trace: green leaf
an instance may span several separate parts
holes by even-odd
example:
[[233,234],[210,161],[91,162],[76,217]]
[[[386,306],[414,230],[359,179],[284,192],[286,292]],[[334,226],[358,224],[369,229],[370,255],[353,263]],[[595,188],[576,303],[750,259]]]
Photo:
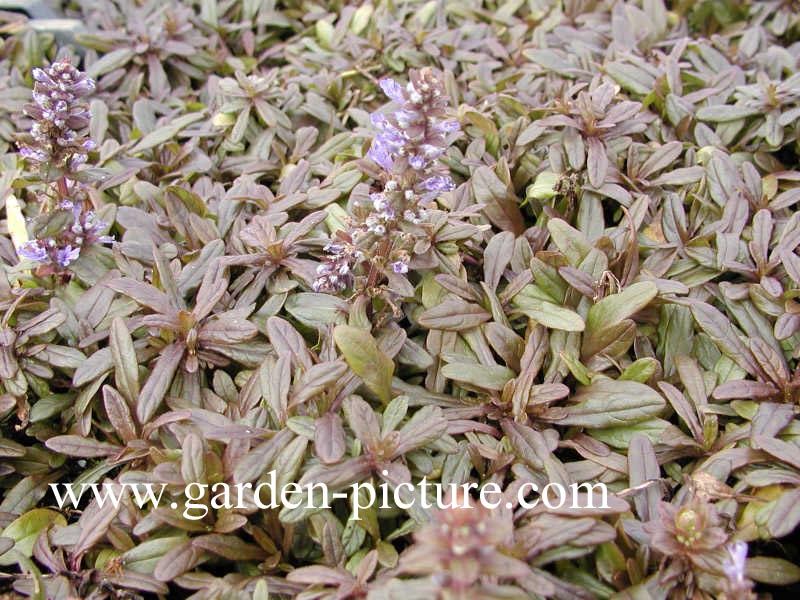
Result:
[[341,324],[334,329],[334,339],[345,360],[350,367],[362,380],[367,387],[384,403],[388,403],[391,399],[391,382],[394,371],[394,362],[379,349],[375,340],[370,333],[365,330]]
[[135,51],[131,48],[119,48],[105,54],[88,68],[87,73],[89,77],[94,78],[124,66],[135,56]]
[[374,9],[372,5],[367,3],[359,7],[354,13],[350,23],[350,30],[357,35],[360,35],[368,25]]
[[0,566],[6,566],[16,564],[19,555],[26,557],[32,556],[32,552],[35,541],[40,532],[51,525],[66,526],[66,520],[61,514],[53,510],[40,508],[29,511],[13,521],[0,533],[1,537],[8,538],[14,541],[14,545],[12,549],[0,556]]
[[561,351],[559,355],[561,359],[567,366],[572,374],[578,381],[584,385],[590,385],[592,374],[578,358],[569,353]]
[[785,492],[774,504],[772,510],[767,522],[767,529],[773,538],[780,538],[791,534],[800,522],[800,489],[796,489]]
[[483,389],[500,391],[508,381],[516,376],[516,373],[509,368],[497,365],[483,365],[472,363],[453,362],[442,367],[441,372],[445,377],[458,382],[465,383]]
[[519,209],[517,200],[493,169],[487,166],[480,166],[474,173],[470,182],[476,203],[484,206],[484,211],[488,219],[501,230],[512,232],[516,235],[520,235],[524,230],[524,219]]
[[765,379],[767,378],[763,370],[755,359],[750,349],[740,338],[737,330],[726,315],[707,303],[695,301],[690,304],[691,313],[697,323],[720,350],[724,354],[732,360],[740,367],[752,375],[758,375]]
[[160,558],[170,550],[186,540],[186,535],[175,535],[165,537],[153,538],[142,541],[137,545],[122,553],[121,557],[124,561],[126,568],[142,573],[152,574],[154,568]]
[[755,581],[772,585],[790,585],[800,581],[800,566],[794,564],[784,559],[769,557],[758,556],[756,557],[748,558],[746,564],[746,576]]
[[343,300],[333,295],[321,293],[297,293],[289,296],[285,305],[287,311],[300,322],[313,328],[324,328],[331,324],[343,323],[348,312],[348,304]]
[[47,213],[43,213],[34,223],[33,232],[34,236],[41,239],[58,235],[63,231],[71,227],[74,221],[74,216],[71,210],[58,209]]
[[391,401],[383,412],[381,419],[381,437],[385,437],[389,432],[395,429],[407,414],[409,398],[406,396],[397,396]]
[[553,241],[562,253],[564,254],[571,265],[576,267],[583,261],[593,248],[590,242],[583,233],[574,228],[564,221],[560,219],[552,219],[547,222],[547,227]]
[[[33,423],[45,420],[58,414],[64,411],[75,403],[75,396],[71,394],[54,394],[38,400],[32,407],[30,413],[30,421]],[[0,456],[3,456],[3,445],[0,441]]]
[[592,437],[615,448],[622,449],[628,449],[633,438],[637,435],[644,435],[654,444],[658,443],[666,431],[672,426],[668,421],[656,418],[657,419],[650,419],[634,424],[621,427],[616,427],[601,429],[593,429],[586,432]]
[[733,121],[757,115],[760,111],[756,108],[740,106],[722,105],[716,105],[700,108],[696,114],[696,119],[701,121],[718,122],[726,122]]
[[606,72],[623,88],[635,94],[646,95],[650,93],[654,88],[655,80],[651,74],[644,70],[630,64],[618,62],[612,62],[605,66]]
[[620,380],[629,380],[644,383],[653,376],[657,369],[659,362],[655,359],[650,357],[646,357],[637,360],[628,366],[619,377]]
[[538,174],[534,183],[528,186],[526,190],[526,199],[547,200],[553,198],[556,194],[556,187],[560,178],[559,174],[548,171],[545,171]]
[[585,328],[585,324],[582,318],[575,312],[569,308],[563,307],[547,301],[539,300],[526,296],[520,294],[515,297],[514,303],[522,313],[549,328],[573,332],[583,331]]
[[132,339],[122,318],[116,316],[111,325],[109,341],[115,372],[115,380],[118,388],[129,404],[135,403],[140,391],[138,375],[138,363]]
[[153,131],[145,136],[130,150],[131,154],[139,153],[154,148],[174,139],[183,129],[196,122],[202,119],[206,116],[202,111],[181,116],[170,121],[168,124],[158,127]]
[[598,428],[616,427],[637,423],[658,415],[664,409],[665,401],[659,393],[646,385],[633,381],[618,381],[607,379],[600,379],[588,386],[580,388],[574,398],[577,403],[567,408],[567,415],[557,420],[558,424]]
[[634,314],[649,304],[658,294],[658,287],[653,282],[639,282],[631,285],[620,292],[603,298],[589,309],[586,325],[589,332],[596,331],[615,325]]
[[453,331],[460,331],[473,328],[490,319],[492,315],[477,304],[467,302],[451,294],[439,303],[424,311],[418,318],[419,325],[431,329],[437,329]]

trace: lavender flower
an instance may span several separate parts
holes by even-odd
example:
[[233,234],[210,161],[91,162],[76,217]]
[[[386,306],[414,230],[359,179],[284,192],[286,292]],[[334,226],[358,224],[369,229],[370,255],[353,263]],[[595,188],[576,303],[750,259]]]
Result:
[[744,585],[745,581],[745,568],[748,549],[747,543],[742,541],[738,541],[728,545],[727,549],[729,557],[722,566],[728,579],[733,585],[740,586]]
[[400,274],[406,274],[408,271],[408,264],[401,260],[399,260],[392,263],[391,262],[391,266],[394,272]]
[[24,107],[24,112],[35,120],[29,135],[20,144],[20,153],[25,159],[42,167],[48,165],[68,172],[73,171],[86,161],[88,152],[94,149],[94,142],[84,133],[89,124],[90,114],[85,100],[95,89],[94,81],[76,69],[67,59],[54,63],[47,69],[34,68],[32,72],[34,80],[33,103]]
[[31,240],[17,250],[19,256],[23,258],[42,263],[46,263],[50,262],[47,244],[44,240]]
[[749,600],[754,597],[751,590],[754,584],[747,579],[745,574],[748,549],[747,543],[743,541],[738,541],[730,544],[726,547],[728,557],[723,564],[723,570],[727,578],[723,587],[724,593],[724,597],[729,600]]
[[[448,135],[460,128],[458,121],[447,117],[448,102],[441,82],[430,68],[410,72],[410,80],[406,86],[387,78],[380,81],[381,88],[394,104],[389,111],[375,112],[370,119],[378,131],[366,156],[380,169],[378,179],[383,188],[370,194],[369,206],[358,206],[345,237],[366,257],[372,267],[366,285],[375,286],[374,273],[407,275],[415,241],[426,234],[420,228],[427,220],[434,200],[443,193],[453,189],[454,185],[448,169],[440,160],[448,148]],[[351,255],[332,251],[320,266],[313,287],[314,291],[341,292],[356,281],[350,269],[356,264]]]
[[342,292],[353,284],[353,278],[352,269],[354,265],[363,255],[356,247],[344,240],[339,243],[330,243],[323,248],[328,255],[317,268],[317,276],[311,287],[316,292]]
[[[107,223],[98,220],[92,210],[83,211],[81,204],[67,200],[62,202],[58,209],[44,214],[44,218],[40,218],[40,224],[46,228],[49,223],[60,222],[67,216],[67,226],[61,231],[56,234],[31,240],[18,249],[18,256],[40,263],[52,272],[60,272],[78,259],[83,249],[95,244],[108,243],[113,241],[113,237],[101,233],[103,229],[107,227]],[[68,220],[71,215],[71,224]]]

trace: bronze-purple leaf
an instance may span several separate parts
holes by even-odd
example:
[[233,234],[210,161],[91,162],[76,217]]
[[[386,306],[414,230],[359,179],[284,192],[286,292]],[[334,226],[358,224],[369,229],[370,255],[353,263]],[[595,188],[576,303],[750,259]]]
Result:
[[325,464],[333,464],[339,461],[344,455],[346,449],[345,440],[345,435],[340,415],[332,413],[328,413],[316,419],[315,423],[314,446],[316,453]]
[[144,424],[153,416],[158,409],[186,352],[186,345],[182,342],[174,342],[163,349],[152,370],[140,392],[136,408],[136,415],[139,423]]

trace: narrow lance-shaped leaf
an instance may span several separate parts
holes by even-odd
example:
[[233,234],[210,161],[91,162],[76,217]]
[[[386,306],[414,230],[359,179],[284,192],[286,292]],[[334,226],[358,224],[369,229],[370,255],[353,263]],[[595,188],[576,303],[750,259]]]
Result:
[[684,421],[695,440],[699,443],[703,443],[703,429],[696,412],[691,404],[679,390],[667,382],[659,382],[658,385],[680,418]]
[[497,287],[501,279],[504,270],[512,258],[515,238],[512,232],[501,232],[490,239],[486,246],[484,253],[484,279],[489,288],[494,291]]
[[138,363],[132,339],[124,322],[121,318],[117,317],[112,322],[110,333],[109,343],[115,370],[115,379],[118,389],[129,403],[133,404],[138,397],[140,391],[138,375]]
[[589,177],[589,181],[593,187],[597,188],[601,187],[606,177],[609,162],[605,144],[597,138],[592,136],[587,139],[588,148],[587,161],[587,168]]
[[127,404],[118,391],[107,385],[102,387],[104,405],[110,422],[123,442],[127,443],[133,440],[137,439],[136,427]]
[[180,341],[169,345],[163,349],[139,396],[136,409],[137,420],[142,424],[147,423],[157,411],[182,360],[185,352],[185,345]]
[[608,295],[590,308],[587,319],[587,328],[588,332],[598,331],[604,328],[613,326],[628,318],[649,304],[658,294],[658,287],[653,282],[640,282],[632,284],[617,294]]
[[585,235],[561,219],[549,219],[547,227],[554,242],[573,267],[577,267],[586,257],[593,248],[590,242]]
[[[71,561],[73,568],[79,566],[82,555],[108,534],[110,526],[123,506],[122,500],[127,496],[127,488],[115,482],[107,482],[104,488],[108,495],[102,505],[98,500],[94,500],[83,513],[78,522],[81,532],[72,550],[73,555]],[[117,501],[111,500],[112,495]]]
[[255,447],[239,461],[235,468],[233,478],[236,483],[250,482],[259,478],[271,465],[278,453],[293,439],[294,435],[289,429],[283,429],[275,434],[268,440]]
[[723,353],[752,375],[759,375],[766,379],[766,375],[753,356],[751,351],[743,341],[738,336],[735,329],[728,318],[718,310],[705,302],[691,302],[690,307],[693,316],[705,333],[710,337]]
[[[660,470],[652,444],[648,438],[643,435],[637,435],[632,438],[628,454],[629,474],[629,480],[631,487],[636,487],[660,478]],[[636,511],[641,521],[645,522],[655,518],[658,513],[658,504],[661,495],[659,485],[651,485],[642,490],[638,490],[634,498]]]
[[761,556],[747,558],[745,575],[755,581],[773,585],[790,585],[800,581],[800,566],[781,558]]
[[270,317],[267,321],[267,333],[271,343],[275,348],[279,356],[289,355],[293,357],[296,363],[306,369],[311,367],[311,360],[304,339],[290,323],[278,317]]
[[548,447],[545,437],[542,433],[527,426],[510,420],[505,420],[502,424],[503,429],[518,456],[534,469],[545,471],[548,481],[566,486],[571,482],[569,475],[564,466],[552,453]]
[[574,332],[579,332],[585,330],[585,324],[583,319],[574,311],[569,308],[558,305],[550,302],[519,295],[514,299],[514,304],[519,307],[519,311],[532,319],[548,328]]
[[516,200],[510,193],[504,183],[490,167],[484,166],[477,168],[471,180],[472,188],[475,200],[479,204],[484,205],[484,211],[491,222],[501,229],[512,232],[517,235],[521,234],[524,228],[524,221]]
[[360,377],[368,389],[374,393],[382,402],[387,403],[391,400],[391,383],[394,370],[394,362],[379,349],[375,340],[367,330],[341,324],[334,329],[334,339],[345,360],[354,373]]
[[182,445],[181,458],[181,472],[184,482],[189,483],[193,482],[206,483],[206,471],[203,440],[196,434],[191,433],[184,438]]
[[[41,531],[53,525],[66,526],[66,521],[60,513],[50,509],[38,508],[29,511],[15,519],[4,528],[0,540],[4,542],[7,550],[0,554],[0,566],[9,566],[17,563],[17,556],[31,557],[37,536]],[[14,548],[9,550],[8,543],[8,539]]]
[[665,405],[664,399],[650,387],[634,381],[616,381],[608,379],[601,379],[588,386],[580,388],[573,399],[577,403],[566,408],[567,415],[553,419],[560,425],[572,425],[590,428],[605,428],[629,425],[644,421],[661,413]]
[[491,314],[476,304],[467,302],[452,295],[435,306],[428,309],[421,314],[418,320],[419,325],[432,329],[437,329],[453,331],[460,331],[469,329],[487,321],[491,318]]
[[346,449],[345,436],[340,415],[333,413],[327,413],[315,420],[315,431],[314,446],[316,453],[325,464],[332,464],[338,462],[344,455]]
[[454,381],[489,390],[502,390],[505,385],[510,379],[514,378],[515,374],[511,369],[498,365],[482,365],[471,363],[452,362],[442,367],[441,372],[444,376]]
[[232,561],[262,560],[266,557],[264,550],[253,544],[246,543],[245,541],[233,535],[213,534],[200,536],[192,539],[192,545],[197,548],[211,552],[217,555]]
[[442,437],[447,432],[447,422],[440,407],[427,406],[418,410],[399,432],[399,441],[394,453],[399,455],[424,446]]
[[103,442],[77,435],[60,435],[49,438],[45,444],[51,450],[70,456],[84,458],[94,458],[114,455],[122,449],[121,447],[110,443]]
[[204,555],[204,550],[194,546],[191,540],[188,540],[183,543],[169,550],[158,562],[153,573],[156,578],[160,581],[169,582],[187,571],[191,570],[203,561]]
[[380,422],[371,407],[361,398],[357,396],[350,396],[344,401],[343,406],[348,424],[350,428],[359,440],[368,448],[372,448],[378,445],[381,438]]
[[148,307],[172,319],[177,319],[177,310],[172,304],[166,294],[153,286],[128,278],[111,280],[107,285],[116,291],[132,299],[138,303]]

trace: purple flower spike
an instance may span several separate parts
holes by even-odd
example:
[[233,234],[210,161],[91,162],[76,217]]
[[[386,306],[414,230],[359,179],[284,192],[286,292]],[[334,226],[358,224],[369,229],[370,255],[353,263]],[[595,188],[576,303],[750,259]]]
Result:
[[53,63],[48,69],[34,68],[31,73],[35,82],[33,93],[34,102],[24,107],[24,112],[34,120],[29,136],[20,143],[20,153],[26,160],[44,167],[48,165],[70,172],[75,170],[86,161],[86,152],[95,148],[85,131],[91,121],[88,106],[83,99],[95,90],[95,82],[79,71],[67,60]]
[[[414,179],[426,179],[437,174],[444,176],[448,170],[437,162],[447,150],[446,134],[460,129],[459,122],[446,116],[447,100],[442,84],[430,68],[412,72],[407,86],[403,86],[392,79],[386,78],[380,80],[380,86],[390,99],[400,104],[400,108],[390,113],[376,112],[371,115],[371,122],[379,131],[367,156],[387,173],[387,179],[395,179],[401,183],[401,187],[408,189],[416,186]],[[403,181],[409,171],[419,173],[407,176],[412,181]]]
[[113,237],[102,233],[108,225],[97,219],[93,212],[84,208],[88,202],[87,186],[76,178],[75,171],[88,160],[88,153],[97,147],[86,133],[90,120],[88,105],[83,99],[95,90],[95,82],[77,69],[67,59],[51,64],[47,69],[33,68],[32,75],[34,80],[33,103],[25,106],[24,111],[34,120],[29,135],[20,142],[20,155],[27,161],[38,164],[43,173],[55,172],[59,177],[59,185],[50,184],[50,190],[40,195],[48,199],[36,219],[36,230],[58,231],[51,236],[29,241],[17,250],[19,257],[41,263],[45,273],[61,273],[79,258],[83,250],[93,245],[114,242]]
[[[343,238],[349,239],[349,267],[369,269],[364,263],[372,263],[380,270],[403,275],[408,273],[410,258],[416,252],[418,236],[430,234],[423,228],[431,213],[431,203],[442,193],[454,188],[448,166],[440,161],[450,145],[446,134],[460,129],[457,121],[447,117],[448,99],[441,81],[430,67],[411,71],[406,86],[388,77],[379,81],[382,91],[395,103],[390,110],[376,111],[370,117],[376,132],[366,157],[382,172],[377,176],[384,188],[369,195],[370,202],[355,201],[356,214]],[[314,291],[339,293],[359,281],[357,273],[337,268],[343,259],[341,245],[335,244],[336,251],[329,247],[312,285]],[[368,277],[371,286],[376,284]]]
[[19,152],[22,157],[28,160],[36,162],[43,162],[47,159],[47,155],[43,151],[28,147],[22,147]]

